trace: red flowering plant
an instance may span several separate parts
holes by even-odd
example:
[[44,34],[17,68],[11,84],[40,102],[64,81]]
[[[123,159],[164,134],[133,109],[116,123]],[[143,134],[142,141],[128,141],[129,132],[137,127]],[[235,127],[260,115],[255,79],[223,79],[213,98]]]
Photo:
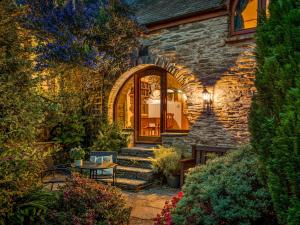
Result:
[[167,201],[166,201],[163,209],[160,215],[159,213],[154,221],[154,225],[171,225],[173,224],[172,221],[171,213],[173,209],[175,209],[177,204],[183,196],[183,192],[181,190],[178,194],[171,199],[171,202]]
[[49,211],[47,220],[48,224],[81,225],[101,225],[99,224],[115,225],[128,224],[131,209],[126,207],[125,199],[119,189],[106,185],[100,184],[95,181],[85,178],[80,177],[80,175],[75,173],[69,181],[61,190],[61,195],[59,200]]

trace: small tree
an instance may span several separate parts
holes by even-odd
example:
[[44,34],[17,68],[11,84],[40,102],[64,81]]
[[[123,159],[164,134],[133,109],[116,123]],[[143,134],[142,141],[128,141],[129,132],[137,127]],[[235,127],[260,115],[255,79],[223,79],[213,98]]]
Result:
[[[37,69],[56,75],[54,79],[60,80],[56,84],[59,94],[55,93],[50,99],[53,99],[61,105],[62,113],[68,117],[68,113],[75,114],[81,114],[87,117],[85,122],[86,136],[96,137],[101,122],[107,118],[107,106],[108,96],[112,86],[119,75],[129,67],[131,54],[138,45],[138,35],[139,29],[131,10],[124,1],[116,0],[64,0],[60,1],[52,0],[29,0],[24,2],[28,7],[28,13],[26,19],[28,27],[36,32],[36,36],[39,44],[36,49],[37,59]],[[84,138],[85,145],[90,145],[93,141],[88,138]]]
[[293,0],[272,0],[270,4],[270,18],[264,18],[258,28],[257,35],[257,52],[258,70],[256,78],[257,93],[253,102],[251,116],[251,122],[252,144],[259,155],[264,167],[264,174],[271,193],[273,202],[279,219],[282,224],[300,224],[300,128],[300,2]]
[[38,126],[43,120],[43,102],[36,90],[36,86],[40,79],[33,77],[33,67],[29,59],[30,55],[29,46],[31,45],[30,38],[30,34],[22,28],[20,19],[23,13],[22,9],[17,7],[14,1],[6,0],[0,1],[0,149],[6,147],[32,143],[36,136]]

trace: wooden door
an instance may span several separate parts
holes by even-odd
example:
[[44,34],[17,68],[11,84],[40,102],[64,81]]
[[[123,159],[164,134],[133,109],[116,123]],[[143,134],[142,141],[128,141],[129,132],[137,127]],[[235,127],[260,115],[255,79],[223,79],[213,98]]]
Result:
[[153,69],[149,69],[139,73],[135,75],[135,143],[161,143],[161,133],[165,130],[166,102],[166,72],[162,70]]

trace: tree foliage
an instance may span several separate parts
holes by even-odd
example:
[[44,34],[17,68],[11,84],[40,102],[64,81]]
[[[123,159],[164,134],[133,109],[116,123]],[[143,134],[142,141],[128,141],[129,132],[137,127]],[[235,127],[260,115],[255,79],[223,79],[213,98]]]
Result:
[[4,0],[0,2],[0,147],[15,145],[19,144],[32,142],[36,135],[38,126],[43,120],[43,102],[35,89],[38,79],[33,76],[32,64],[30,60],[30,51],[29,47],[31,43],[31,36],[21,27],[19,18],[21,17],[23,12],[14,3],[14,1]]
[[263,18],[257,32],[257,53],[258,69],[256,79],[256,83],[257,93],[253,102],[251,116],[251,121],[252,145],[259,155],[264,167],[264,174],[267,179],[267,183],[271,193],[273,202],[279,219],[282,224],[300,224],[300,133],[300,2],[293,0],[273,0],[270,4],[270,18]]
[[[45,91],[44,96],[53,102],[53,110],[49,114],[47,126],[55,135],[50,137],[60,140],[71,140],[74,136],[82,145],[90,146],[97,135],[102,122],[107,119],[107,106],[108,96],[112,86],[119,75],[129,67],[131,54],[138,45],[138,35],[139,29],[131,10],[123,1],[115,0],[64,0],[60,1],[50,0],[45,1],[40,0],[28,1],[24,0],[24,4],[28,10],[25,19],[27,27],[35,33],[38,44],[35,49],[37,63],[36,68],[40,74],[46,74],[45,79],[49,88]],[[65,137],[57,136],[56,128],[61,130],[65,129],[72,132],[66,133]],[[76,128],[69,117],[78,117]],[[81,130],[76,137],[76,129]]]

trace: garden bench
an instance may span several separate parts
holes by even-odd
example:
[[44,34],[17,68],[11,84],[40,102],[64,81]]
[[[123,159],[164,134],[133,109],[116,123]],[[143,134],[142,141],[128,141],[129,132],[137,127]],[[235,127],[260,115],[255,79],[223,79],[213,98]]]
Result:
[[230,150],[230,148],[224,147],[213,147],[196,145],[192,145],[192,156],[191,158],[183,159],[181,161],[180,183],[180,185],[181,187],[184,183],[185,175],[189,169],[194,167],[197,165],[201,164],[205,164],[208,158],[208,155],[212,153],[217,155],[220,156],[224,155],[226,152]]

